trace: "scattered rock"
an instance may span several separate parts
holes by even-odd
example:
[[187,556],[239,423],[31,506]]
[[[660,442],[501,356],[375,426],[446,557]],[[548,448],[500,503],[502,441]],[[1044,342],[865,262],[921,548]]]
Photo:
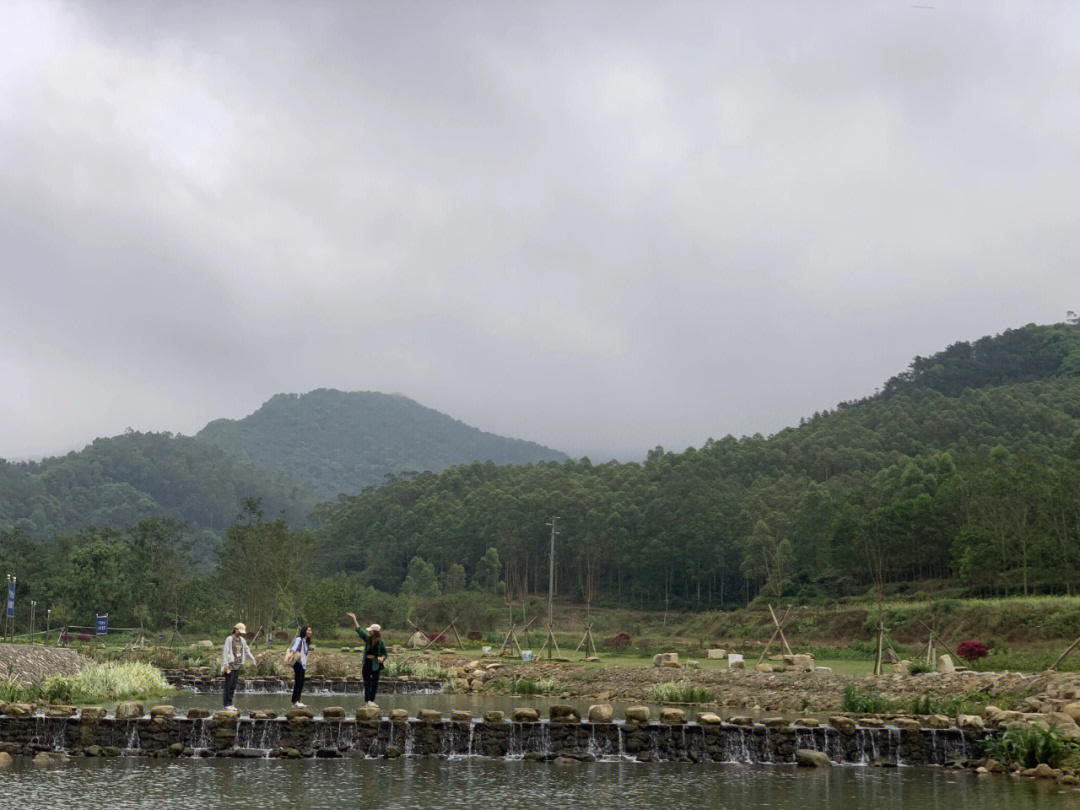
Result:
[[624,717],[627,722],[642,723],[648,723],[650,716],[650,709],[646,706],[628,706],[624,712]]
[[404,709],[394,709],[390,711],[389,717],[392,723],[401,724],[408,722],[408,711]]
[[717,648],[718,649],[711,649],[707,650],[707,658],[711,660],[721,660],[725,658],[727,654],[726,650]]
[[154,718],[160,717],[163,718],[170,718],[174,716],[174,707],[170,705],[160,705],[152,707],[149,711],[149,717]]
[[0,752],[0,769],[5,769],[11,766],[13,762],[11,755],[6,752]]
[[538,711],[534,708],[524,707],[514,708],[511,716],[514,722],[537,722],[539,719]]
[[[307,708],[294,708],[286,712],[285,716],[287,720],[294,721],[303,719],[312,720],[314,719],[314,714],[312,710]],[[215,714],[215,719],[218,717]]]
[[755,666],[755,671],[763,673],[772,673],[774,670],[774,665],[766,662],[762,662]]
[[984,723],[982,717],[975,715],[958,715],[958,725],[961,730],[968,731],[980,731],[984,729]]
[[343,707],[335,706],[323,708],[322,717],[326,720],[340,721],[345,719],[347,715],[346,711]]
[[704,712],[697,715],[697,722],[702,725],[718,725],[722,723],[721,717],[713,712]]

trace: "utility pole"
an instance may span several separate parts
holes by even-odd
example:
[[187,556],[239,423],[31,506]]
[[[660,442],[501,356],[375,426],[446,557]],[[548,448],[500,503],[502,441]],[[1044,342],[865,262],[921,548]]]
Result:
[[30,600],[30,641],[33,642],[36,619],[36,600]]
[[554,580],[555,538],[558,532],[556,527],[558,516],[553,514],[550,524],[551,528],[549,558],[549,579],[548,602],[548,632],[544,647],[547,651],[547,656],[550,660],[558,650],[553,633],[553,602]]

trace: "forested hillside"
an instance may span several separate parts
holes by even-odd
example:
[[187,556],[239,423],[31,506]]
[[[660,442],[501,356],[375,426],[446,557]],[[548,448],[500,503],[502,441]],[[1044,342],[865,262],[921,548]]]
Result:
[[704,607],[739,603],[762,592],[775,597],[817,599],[861,592],[879,583],[886,591],[902,591],[923,580],[946,580],[970,593],[1070,592],[1080,588],[1080,417],[1080,329],[1071,324],[1026,327],[915,360],[909,371],[888,381],[880,394],[812,417],[773,436],[727,437],[681,453],[653,450],[645,463],[592,465],[586,460],[521,467],[475,464],[403,480],[349,499],[324,513],[323,533],[328,569],[354,571],[392,591],[402,583],[416,557],[446,578],[454,564],[464,564],[466,578],[491,547],[497,550],[508,592],[515,598],[546,588],[547,519],[561,515],[557,552],[559,592],[652,608],[667,604]]
[[546,460],[564,460],[566,455],[535,443],[488,434],[402,396],[370,392],[345,392],[321,389],[303,395],[281,394],[274,396],[254,413],[240,420],[220,419],[210,423],[197,436],[197,440],[218,446],[234,457],[268,470],[285,472],[305,480],[321,500],[332,500],[341,492],[352,494],[402,472],[441,471],[460,463],[491,461],[497,464],[526,464]]
[[291,522],[304,523],[314,503],[310,490],[287,477],[258,470],[233,458],[220,449],[188,437],[148,433],[129,432],[117,437],[97,439],[83,450],[37,462],[9,463],[0,461],[0,533],[16,531],[37,539],[89,527],[125,527],[149,516],[165,516],[184,521],[195,536],[203,532],[219,534],[235,522],[247,497],[261,497],[266,514],[286,516]]

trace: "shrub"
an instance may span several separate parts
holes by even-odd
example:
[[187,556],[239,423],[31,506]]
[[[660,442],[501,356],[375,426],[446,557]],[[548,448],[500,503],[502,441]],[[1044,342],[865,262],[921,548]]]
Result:
[[966,661],[974,661],[986,657],[989,653],[989,649],[987,645],[979,641],[973,640],[964,640],[958,644],[956,650],[958,656]]
[[309,671],[311,675],[322,677],[340,678],[348,675],[348,660],[337,656],[318,655],[314,655],[309,658]]
[[473,641],[483,641],[483,635],[480,631],[472,630],[473,631],[468,631],[467,636],[468,640]]
[[632,639],[629,633],[621,632],[603,640],[602,645],[610,649],[617,651],[622,651],[630,646]]
[[910,661],[908,668],[909,674],[914,675],[929,673],[934,671],[934,668],[924,659],[917,659]]
[[557,690],[557,684],[552,680],[536,680],[529,678],[522,678],[514,677],[509,682],[503,681],[499,684],[507,689],[513,694],[522,695],[544,695],[549,694]]
[[658,703],[684,703],[689,704],[710,702],[714,699],[712,693],[701,687],[695,687],[685,680],[678,682],[669,682],[656,684],[651,687],[648,694],[650,699]]
[[436,643],[443,643],[447,640],[445,634],[441,633],[432,632],[427,634],[429,641]]
[[860,692],[853,686],[848,685],[844,690],[842,705],[843,711],[861,714],[872,714],[883,713],[896,710],[898,707],[896,703],[872,691]]
[[72,641],[72,637],[70,633],[64,632],[59,636],[59,641],[64,644],[70,643]]
[[92,636],[85,634],[81,633],[76,636],[76,638],[79,642],[86,643],[92,641]]
[[289,641],[290,635],[287,631],[280,630],[274,633],[274,639],[280,641]]
[[997,736],[984,740],[983,745],[988,755],[1004,764],[1018,763],[1026,768],[1032,768],[1042,763],[1055,767],[1072,751],[1077,750],[1077,745],[1064,739],[1057,727],[1046,728],[1035,725],[1027,725],[1017,728],[1010,729]]

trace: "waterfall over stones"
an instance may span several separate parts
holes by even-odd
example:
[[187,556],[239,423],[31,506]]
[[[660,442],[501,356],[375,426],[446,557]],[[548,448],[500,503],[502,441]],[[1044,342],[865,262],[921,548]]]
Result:
[[192,709],[188,717],[174,717],[171,712],[120,720],[86,709],[83,716],[0,716],[0,750],[15,754],[55,752],[153,757],[192,756],[271,757],[443,757],[447,758],[490,757],[539,760],[555,759],[717,763],[795,763],[797,750],[818,752],[837,764],[942,765],[974,755],[977,741],[993,731],[925,728],[909,720],[902,726],[881,723],[824,725],[793,725],[772,717],[764,724],[733,717],[736,722],[678,723],[552,721],[545,720],[511,721],[496,711],[479,720],[457,711],[451,720],[430,709],[413,719],[399,709],[392,717],[345,718],[341,709],[327,709],[328,716],[314,718],[309,710],[291,711],[283,719],[265,711],[244,717],[223,710],[208,718],[205,711]]

